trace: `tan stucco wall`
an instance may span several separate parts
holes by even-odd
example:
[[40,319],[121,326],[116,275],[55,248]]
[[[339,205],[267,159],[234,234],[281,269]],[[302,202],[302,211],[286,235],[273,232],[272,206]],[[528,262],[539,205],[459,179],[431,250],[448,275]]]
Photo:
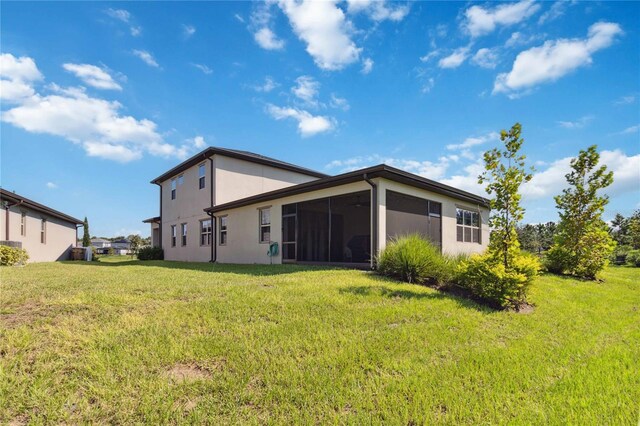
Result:
[[[216,217],[228,215],[227,246],[217,246],[217,261],[221,263],[270,263],[267,251],[268,245],[259,243],[258,209],[271,206],[271,240],[280,243],[280,254],[272,259],[273,263],[281,263],[282,217],[282,205],[372,189],[366,182],[358,182],[337,187],[320,190],[216,213]],[[442,203],[442,252],[452,254],[481,252],[487,247],[489,239],[489,228],[487,224],[489,213],[488,209],[435,193],[379,178],[373,180],[377,184],[378,196],[378,249],[382,250],[386,243],[386,189]],[[482,223],[481,228],[481,243],[462,243],[456,241],[456,207],[479,211]]]
[[[209,218],[203,210],[211,205],[211,161],[206,160],[180,173],[184,175],[184,183],[177,186],[176,199],[171,201],[171,178],[162,183],[162,245],[166,260],[175,260],[204,262],[210,260],[210,247],[199,245],[199,233],[200,221]],[[214,178],[214,205],[317,179],[316,178],[298,173],[214,154],[213,158]],[[198,165],[204,163],[206,170],[206,185],[204,189],[198,188]],[[183,247],[180,243],[180,227],[181,223],[187,223],[187,245]],[[178,238],[176,247],[171,247],[171,225],[176,225]]]
[[[36,211],[19,206],[10,207],[9,214],[10,225],[9,234],[9,240],[22,242],[22,248],[26,249],[29,255],[29,262],[44,262],[69,259],[69,252],[76,242],[76,229],[75,225]],[[6,223],[5,209],[0,209],[0,240],[7,240],[5,227]],[[47,219],[46,230],[46,243],[42,244],[40,239],[41,219]],[[26,211],[26,236],[21,236],[20,231],[21,213]]]
[[[489,237],[489,228],[488,224],[489,214],[489,209],[453,198],[385,179],[381,179],[378,185],[379,217],[379,238],[378,245],[380,250],[384,249],[386,242],[386,190],[390,190],[425,199],[441,203],[442,205],[442,247],[443,253],[454,254],[464,253],[468,254],[481,252],[485,250],[488,245]],[[456,238],[456,208],[462,208],[474,211],[479,211],[481,220],[481,240],[482,244],[466,242],[458,242]]]

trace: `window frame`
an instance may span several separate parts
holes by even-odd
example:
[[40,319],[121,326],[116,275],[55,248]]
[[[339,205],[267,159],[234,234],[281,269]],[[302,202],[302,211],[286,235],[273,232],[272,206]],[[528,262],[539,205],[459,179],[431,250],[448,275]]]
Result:
[[41,244],[46,244],[47,236],[47,219],[43,218],[41,218],[41,222],[40,239]]
[[[228,215],[222,215],[224,216],[219,216],[220,226],[219,225],[218,245],[221,246],[225,246],[227,245],[228,237]],[[223,234],[224,236],[224,243],[223,240]],[[223,219],[225,223],[223,224]]]
[[188,229],[186,221],[185,223],[180,223],[181,237],[181,247],[183,247],[187,246],[187,235]]
[[[271,244],[271,206],[264,207],[258,208],[258,238],[259,244]],[[263,215],[264,211],[268,211],[269,218],[269,222],[265,224],[262,223]],[[263,240],[263,229],[268,227],[269,237],[268,241]]]
[[176,199],[177,191],[177,178],[172,178],[171,181],[171,188],[170,186],[171,193],[171,197],[170,195],[171,200],[175,200]]
[[25,235],[26,237],[27,225],[27,213],[25,212],[21,212],[21,220],[20,224],[21,226],[20,231],[20,235],[24,237]]
[[170,239],[171,247],[176,247],[177,239],[177,225],[171,225],[170,228]]
[[[213,226],[213,222],[211,218],[206,218],[208,219],[203,219],[199,221],[200,225],[199,241],[201,247],[206,247],[211,246]],[[205,231],[204,224],[205,222],[209,222],[208,231],[209,232]],[[208,242],[203,244],[203,236]]]
[[206,187],[206,163],[203,163],[198,165],[198,184],[199,190],[207,188]]
[[[482,224],[480,211],[471,209],[467,207],[456,206],[456,242],[459,243],[482,244]],[[459,212],[461,212],[462,223],[458,223],[459,216]],[[465,237],[468,231],[470,240],[468,242]],[[459,240],[459,229],[462,229],[461,238]],[[477,225],[473,225],[475,216],[477,220]],[[477,241],[473,241],[476,234],[477,236]],[[466,223],[467,219],[467,213],[469,224]]]

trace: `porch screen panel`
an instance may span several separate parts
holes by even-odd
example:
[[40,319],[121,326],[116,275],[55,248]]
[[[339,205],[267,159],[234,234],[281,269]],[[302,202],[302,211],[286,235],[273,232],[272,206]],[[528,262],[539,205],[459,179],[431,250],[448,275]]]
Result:
[[441,204],[424,199],[407,195],[392,191],[386,191],[386,218],[387,240],[410,234],[418,234],[430,240],[437,246],[441,246]]
[[330,198],[331,222],[330,262],[359,263],[365,263],[370,261],[371,253],[371,229],[370,225],[371,207],[371,197],[369,190],[355,193]]
[[297,236],[297,261],[320,262],[325,262],[329,261],[329,234],[330,232],[329,198],[303,202],[297,204],[298,235]]

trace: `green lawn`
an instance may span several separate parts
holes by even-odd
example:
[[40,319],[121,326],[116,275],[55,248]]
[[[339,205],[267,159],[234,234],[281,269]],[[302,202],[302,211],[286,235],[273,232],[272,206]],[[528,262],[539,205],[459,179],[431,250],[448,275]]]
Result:
[[279,266],[242,266],[132,261],[124,256],[95,263],[52,263],[0,269],[0,423],[277,423],[359,423],[412,424],[435,423],[638,424],[640,403],[640,269],[610,268],[604,274],[605,283],[581,282],[549,275],[539,278],[529,299],[537,306],[533,313],[496,312],[428,288],[389,281],[366,272]]

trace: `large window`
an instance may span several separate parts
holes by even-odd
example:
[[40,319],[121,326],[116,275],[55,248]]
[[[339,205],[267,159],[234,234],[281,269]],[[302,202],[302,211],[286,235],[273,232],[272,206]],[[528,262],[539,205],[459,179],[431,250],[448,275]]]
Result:
[[171,199],[174,200],[176,199],[177,181],[176,178],[175,178],[171,180]]
[[218,219],[220,219],[219,234],[219,245],[223,246],[227,244],[227,226],[228,216],[222,216]]
[[441,246],[441,205],[440,203],[392,191],[386,191],[386,218],[387,240],[404,235],[413,234],[419,234],[427,238],[435,245]]
[[187,223],[182,223],[181,226],[181,246],[186,246],[187,244]]
[[270,208],[263,208],[259,210],[259,239],[260,243],[269,243],[270,241],[271,220],[270,217]]
[[457,234],[457,241],[460,242],[481,243],[480,232],[480,219],[479,212],[456,208]]
[[47,223],[46,219],[41,219],[41,242],[42,244],[46,244],[46,231]]
[[282,245],[283,261],[325,262],[346,263],[367,263],[371,257],[371,213],[370,190],[350,194],[286,205],[282,206]]
[[200,246],[208,246],[211,244],[212,230],[212,220],[210,219],[200,220]]
[[20,230],[21,228],[21,236],[26,236],[26,220],[27,216],[26,213],[22,212],[21,215]]
[[198,180],[199,184],[199,189],[202,189],[206,187],[205,183],[206,169],[205,164],[200,164],[198,168],[198,174],[199,178]]
[[177,233],[176,226],[177,225],[171,225],[171,246],[174,247],[176,246]]

